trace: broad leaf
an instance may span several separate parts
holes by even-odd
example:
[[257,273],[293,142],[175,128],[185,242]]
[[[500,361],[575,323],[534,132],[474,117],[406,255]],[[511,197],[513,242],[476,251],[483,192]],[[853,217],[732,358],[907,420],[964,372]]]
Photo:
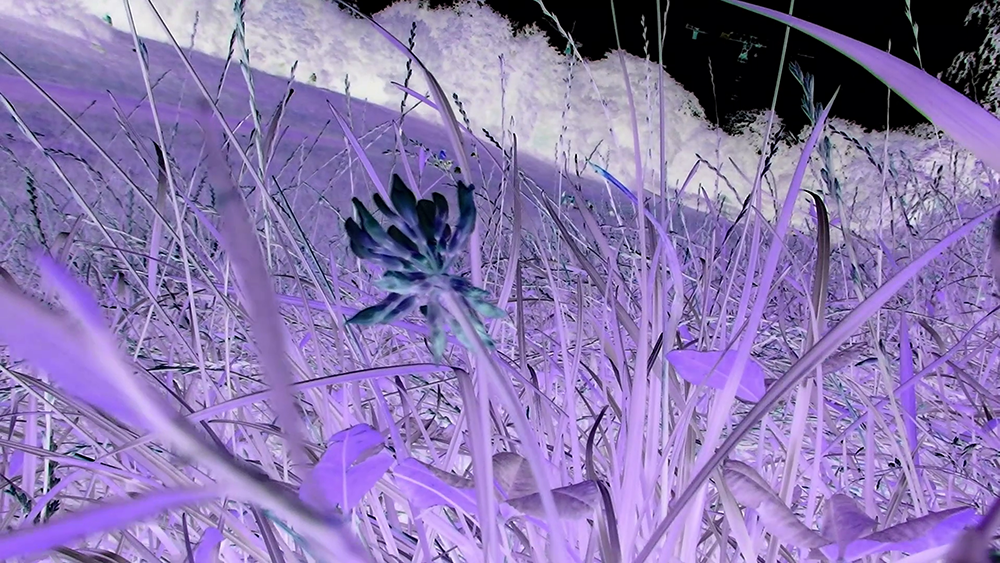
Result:
[[[871,555],[876,555],[890,551],[897,551],[914,554],[951,543],[967,527],[976,524],[976,515],[974,510],[964,507],[929,513],[924,517],[916,518],[856,540],[847,545],[843,555],[845,561],[853,561]],[[820,551],[830,559],[836,560],[837,545],[824,546]]]
[[819,533],[806,527],[780,500],[769,487],[762,486],[763,480],[750,466],[734,460],[727,460],[722,469],[725,482],[737,500],[749,508],[753,508],[767,531],[789,545],[802,548],[817,548],[830,544]]
[[966,507],[960,507],[937,512],[932,512],[922,517],[911,520],[875,533],[865,538],[874,541],[883,542],[888,550],[916,553],[950,543],[966,528],[975,524],[977,520],[974,509]]
[[[722,389],[732,374],[737,352],[733,350],[725,351],[674,350],[667,354],[666,358],[684,380],[696,385],[704,385],[717,389]],[[764,371],[753,358],[749,358],[740,377],[740,383],[735,395],[742,400],[751,403],[757,402],[765,393]]]
[[864,513],[856,501],[846,495],[838,493],[833,495],[824,506],[821,530],[824,537],[834,543],[835,548],[842,550],[855,540],[869,534],[877,525],[876,521]]
[[440,477],[427,465],[413,458],[407,458],[396,465],[393,469],[393,474],[397,485],[416,510],[420,512],[435,506],[450,506],[473,516],[477,514],[474,488],[457,488],[447,483]]
[[[571,519],[585,518],[593,514],[593,512],[602,502],[600,490],[596,482],[591,480],[587,480],[569,486],[557,488],[551,491],[555,502],[556,511],[560,518]],[[507,504],[525,514],[541,519],[547,517],[539,493],[534,493],[525,496],[508,500]]]
[[393,457],[384,451],[384,442],[381,434],[366,424],[358,424],[334,435],[320,460],[304,480],[298,496],[305,502],[327,511],[339,505],[343,511],[351,511],[385,473],[393,462]]
[[518,454],[510,452],[501,452],[493,455],[493,465],[494,477],[505,499],[516,499],[538,492],[538,488],[529,464],[528,460]]

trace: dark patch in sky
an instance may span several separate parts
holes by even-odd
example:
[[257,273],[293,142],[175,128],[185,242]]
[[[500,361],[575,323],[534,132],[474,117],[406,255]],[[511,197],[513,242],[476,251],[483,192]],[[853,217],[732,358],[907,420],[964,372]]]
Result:
[[[717,0],[673,0],[667,13],[664,59],[668,73],[698,97],[710,120],[727,124],[742,111],[770,108],[780,60],[785,26]],[[802,90],[787,69],[793,60],[816,77],[816,101],[826,103],[839,86],[840,90],[832,113],[872,129],[882,129],[886,126],[887,88],[862,67],[819,42],[793,30],[790,36],[777,109],[789,130],[798,131],[808,122],[801,110]],[[601,58],[620,44],[627,52],[643,58],[647,40],[650,57],[656,60],[656,0],[620,1],[614,7],[618,30],[616,38],[611,2],[590,4],[589,10],[581,10],[579,0],[551,0],[544,3],[577,42],[581,55],[592,60]],[[916,66],[913,31],[905,14],[905,0],[840,0],[836,3],[799,1],[793,15],[882,49],[892,46],[892,53]],[[945,71],[959,52],[975,50],[985,37],[985,31],[976,24],[966,27],[963,22],[974,0],[911,0],[912,15],[919,27],[919,39],[923,69],[935,76]],[[534,23],[545,32],[554,48],[564,50],[568,45],[534,0],[488,0],[483,2],[512,21],[516,30]],[[893,94],[889,109],[890,125],[895,128],[926,121],[903,100]],[[393,3],[387,0],[369,0],[358,3],[361,9],[372,14]],[[789,0],[757,0],[759,5],[787,12]],[[453,5],[455,1],[429,1],[431,7]],[[643,17],[646,25],[646,41],[643,37]]]

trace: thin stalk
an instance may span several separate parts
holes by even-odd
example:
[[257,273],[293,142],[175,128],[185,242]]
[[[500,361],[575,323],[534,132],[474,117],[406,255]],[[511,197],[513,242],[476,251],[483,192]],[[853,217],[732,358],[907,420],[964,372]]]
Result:
[[533,473],[545,514],[550,526],[551,547],[550,558],[555,563],[564,563],[566,545],[551,488],[548,483],[548,477],[542,451],[538,443],[530,439],[534,434],[521,406],[520,400],[510,380],[504,376],[474,328],[470,313],[466,307],[451,290],[442,291],[442,300],[445,307],[456,320],[472,347],[472,353],[480,367],[487,367],[490,380],[487,385],[480,385],[479,393],[484,396],[490,387],[499,392],[508,410],[525,451],[525,456]]

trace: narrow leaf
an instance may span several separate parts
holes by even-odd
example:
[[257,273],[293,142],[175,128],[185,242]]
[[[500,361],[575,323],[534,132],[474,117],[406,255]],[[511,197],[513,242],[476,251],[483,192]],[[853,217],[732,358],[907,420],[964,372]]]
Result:
[[414,229],[418,228],[419,222],[417,214],[417,200],[413,192],[409,189],[398,175],[393,174],[391,179],[390,198],[394,207],[396,212]]
[[373,285],[377,288],[387,292],[405,295],[415,295],[421,293],[426,293],[426,289],[419,287],[427,279],[427,275],[417,272],[388,271],[379,279]]
[[462,250],[464,246],[469,240],[475,227],[477,211],[474,202],[472,186],[468,186],[459,181],[457,189],[458,191],[459,215],[454,234],[449,243],[448,252],[453,253]]
[[377,304],[366,308],[359,311],[346,322],[349,324],[354,324],[363,326],[379,324],[383,322],[394,309],[403,299],[402,295],[391,293],[384,300]]
[[91,535],[127,527],[165,511],[201,502],[213,497],[214,493],[206,488],[181,490],[173,489],[155,491],[135,498],[105,504],[77,513],[60,517],[40,526],[28,526],[12,531],[6,531],[0,538],[0,560],[8,561],[48,551],[60,546],[78,541]]
[[449,217],[449,207],[447,199],[440,193],[434,192],[431,197],[435,205],[435,238],[439,238],[445,224],[447,224]]
[[304,429],[298,413],[296,398],[292,391],[293,378],[286,351],[287,330],[283,322],[266,262],[259,244],[257,234],[243,197],[234,181],[220,145],[223,136],[219,122],[203,109],[199,116],[205,135],[209,181],[222,193],[219,204],[222,218],[221,242],[233,267],[243,299],[249,311],[250,328],[266,378],[272,389],[272,399],[279,423],[293,444],[292,457],[296,463],[305,464],[303,445]]

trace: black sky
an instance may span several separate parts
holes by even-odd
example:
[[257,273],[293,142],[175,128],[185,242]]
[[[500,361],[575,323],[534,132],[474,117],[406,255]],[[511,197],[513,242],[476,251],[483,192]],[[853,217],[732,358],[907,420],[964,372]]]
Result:
[[[667,16],[664,60],[667,72],[697,96],[711,119],[716,120],[715,106],[724,125],[737,111],[769,108],[778,69],[785,26],[717,0],[672,0]],[[793,30],[790,40],[777,111],[791,131],[799,131],[807,121],[800,108],[802,90],[787,71],[787,63],[797,61],[804,70],[816,76],[817,101],[825,103],[837,87],[841,88],[832,113],[874,129],[885,128],[887,88],[857,64],[816,41]],[[891,42],[893,54],[916,65],[913,32],[905,15],[905,0],[840,0],[833,2],[798,0],[793,15],[885,50]],[[974,0],[911,0],[912,15],[919,26],[919,42],[924,70],[933,75],[946,71],[957,53],[976,49],[986,34],[978,25],[964,26],[964,20]],[[599,59],[617,46],[610,1],[548,0],[544,4],[574,36],[585,59]],[[633,54],[643,57],[642,20],[645,16],[651,49],[655,52],[656,0],[619,0],[615,6],[621,47]],[[535,0],[485,0],[486,4],[519,26],[534,23],[547,33],[553,45],[562,50],[567,44],[545,18]],[[890,104],[890,125],[897,127],[923,122],[923,118],[894,95]],[[387,0],[360,1],[359,8],[372,14],[392,3]],[[787,12],[789,0],[756,0],[759,5]],[[739,61],[744,39],[763,46],[750,48],[746,61]],[[449,5],[450,1],[434,1],[430,5]],[[714,95],[710,76],[714,76]]]

